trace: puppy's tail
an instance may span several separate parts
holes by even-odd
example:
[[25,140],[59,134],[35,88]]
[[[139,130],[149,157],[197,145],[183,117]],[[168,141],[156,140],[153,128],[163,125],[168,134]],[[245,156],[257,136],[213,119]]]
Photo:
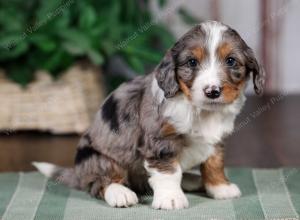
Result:
[[79,189],[80,183],[79,185],[79,180],[75,173],[75,170],[72,168],[66,168],[60,167],[50,163],[42,162],[32,162],[32,165],[37,168],[37,170],[47,177],[52,179],[58,182],[70,187]]

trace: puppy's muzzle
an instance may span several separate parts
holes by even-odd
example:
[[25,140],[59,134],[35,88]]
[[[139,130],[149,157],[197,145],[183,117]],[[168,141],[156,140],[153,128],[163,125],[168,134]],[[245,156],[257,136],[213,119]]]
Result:
[[211,99],[215,99],[220,97],[221,93],[221,88],[219,86],[213,85],[212,86],[208,86],[204,89],[204,93],[207,98]]

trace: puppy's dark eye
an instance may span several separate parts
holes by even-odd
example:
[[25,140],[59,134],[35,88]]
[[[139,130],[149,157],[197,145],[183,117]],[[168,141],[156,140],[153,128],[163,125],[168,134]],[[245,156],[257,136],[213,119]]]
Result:
[[234,67],[235,66],[237,62],[234,58],[230,57],[228,58],[227,58],[225,62],[226,62],[226,65],[230,67]]
[[196,67],[198,63],[199,62],[195,59],[189,59],[188,61],[188,65],[191,67]]

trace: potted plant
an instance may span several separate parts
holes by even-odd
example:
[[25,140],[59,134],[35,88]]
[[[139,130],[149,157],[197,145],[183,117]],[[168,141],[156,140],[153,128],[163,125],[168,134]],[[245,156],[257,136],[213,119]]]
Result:
[[[126,1],[114,0],[103,0],[99,1],[93,0],[80,1],[72,0],[53,0],[49,1],[39,0],[18,0],[10,1],[0,0],[0,67],[7,80],[0,80],[0,94],[6,101],[8,106],[13,106],[14,102],[22,100],[24,105],[15,105],[15,109],[26,107],[26,102],[33,103],[33,100],[40,100],[40,104],[36,102],[33,107],[31,117],[27,116],[23,125],[10,123],[20,117],[19,113],[25,110],[21,109],[17,113],[8,110],[2,105],[1,109],[8,121],[0,120],[0,129],[41,129],[59,133],[82,132],[87,128],[90,117],[85,116],[87,122],[80,122],[83,126],[74,126],[70,121],[68,129],[62,130],[55,129],[56,126],[26,125],[35,118],[34,109],[38,106],[44,106],[44,109],[50,109],[51,104],[45,108],[48,98],[57,99],[62,92],[57,91],[58,87],[49,90],[51,84],[60,85],[71,81],[66,78],[76,78],[85,81],[77,75],[73,77],[70,71],[84,72],[87,68],[99,77],[100,67],[118,72],[115,67],[122,69],[126,77],[132,77],[136,74],[143,74],[146,67],[158,63],[163,53],[174,41],[172,34],[162,25],[158,23],[154,23],[147,0],[130,0]],[[108,76],[112,88],[118,85],[124,78],[121,77]],[[92,100],[98,107],[104,94]],[[21,98],[11,99],[9,87],[16,96],[20,95]],[[49,91],[43,99],[38,97],[42,94],[37,91]],[[30,96],[37,95],[31,99],[25,100],[26,93]],[[94,79],[94,83],[99,82],[99,86],[103,88],[103,83]],[[36,71],[43,71],[45,74],[36,75]],[[46,79],[45,87],[38,87]],[[162,8],[166,1],[159,1]],[[85,99],[91,94],[87,94],[81,98]],[[66,105],[60,108],[73,108]],[[94,108],[88,113],[93,115]],[[82,104],[90,105],[85,100]],[[3,86],[10,82],[8,88]],[[66,71],[68,77],[63,77]],[[82,87],[78,86],[84,95]],[[45,119],[46,114],[40,116]],[[60,89],[65,89],[62,85]],[[56,91],[55,95],[51,92]],[[75,97],[66,97],[70,99]],[[19,94],[15,94],[17,90]]]

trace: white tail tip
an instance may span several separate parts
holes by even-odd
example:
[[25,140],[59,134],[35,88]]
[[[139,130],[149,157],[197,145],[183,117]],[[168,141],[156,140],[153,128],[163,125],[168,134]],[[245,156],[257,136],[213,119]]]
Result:
[[32,165],[38,169],[38,171],[39,171],[47,177],[52,177],[57,170],[57,167],[54,165],[49,163],[43,162],[32,162]]

